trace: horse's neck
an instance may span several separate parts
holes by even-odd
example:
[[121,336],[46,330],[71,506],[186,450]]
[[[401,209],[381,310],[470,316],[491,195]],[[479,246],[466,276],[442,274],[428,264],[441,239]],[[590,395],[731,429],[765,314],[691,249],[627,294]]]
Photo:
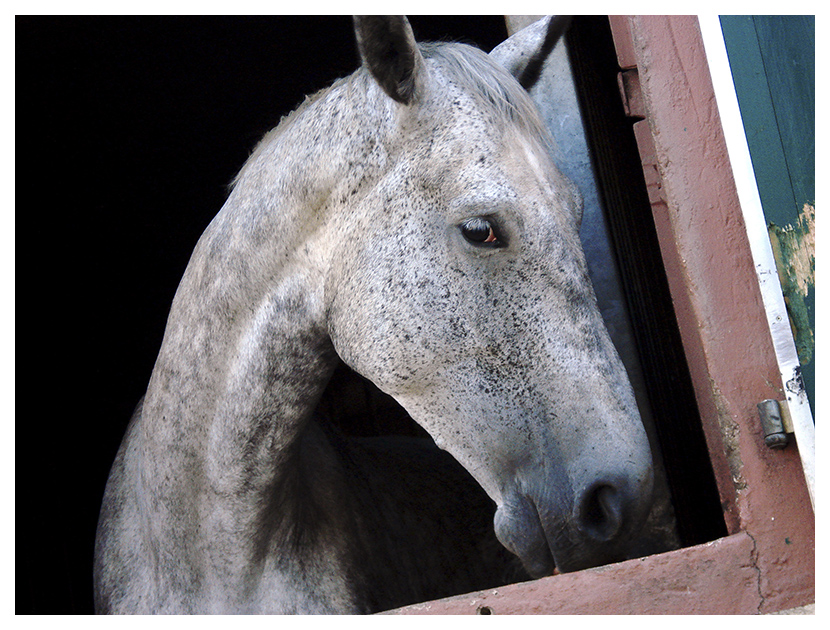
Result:
[[[173,308],[167,334],[145,399],[142,418],[141,482],[148,497],[150,536],[162,548],[185,550],[193,556],[188,565],[207,572],[224,571],[222,592],[233,592],[235,580],[245,580],[245,573],[258,570],[253,558],[262,551],[273,532],[264,528],[262,514],[290,467],[295,445],[337,360],[325,334],[315,323],[313,298],[302,294],[302,281],[288,279],[271,292],[265,291],[248,305],[231,288],[222,289],[203,302],[183,284]],[[235,560],[219,566],[209,559],[214,553]],[[238,290],[252,290],[251,286],[240,280]],[[184,581],[199,581],[198,575],[181,576]],[[278,518],[267,524],[278,528]],[[216,284],[205,277],[204,284]]]
[[[295,448],[337,361],[326,330],[323,290],[327,259],[314,244],[324,230],[341,178],[349,176],[350,151],[366,155],[365,145],[344,150],[336,116],[324,116],[309,129],[299,115],[256,151],[226,205],[201,238],[174,299],[163,344],[147,391],[142,414],[140,473],[151,536],[160,541],[175,539],[174,548],[190,550],[190,565],[205,571],[225,571],[230,581],[246,571],[258,570],[250,558],[264,552],[271,532],[262,523],[268,512],[269,526],[280,527],[279,514],[271,503],[299,449]],[[211,560],[212,549],[238,559],[219,568]],[[344,106],[334,98],[333,108]]]

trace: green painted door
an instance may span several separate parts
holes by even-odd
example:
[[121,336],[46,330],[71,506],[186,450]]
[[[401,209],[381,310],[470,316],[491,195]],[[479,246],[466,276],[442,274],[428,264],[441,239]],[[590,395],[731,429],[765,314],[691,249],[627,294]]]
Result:
[[794,335],[808,397],[815,413],[815,363],[814,348],[815,312],[815,16],[720,16],[721,24],[755,175]]

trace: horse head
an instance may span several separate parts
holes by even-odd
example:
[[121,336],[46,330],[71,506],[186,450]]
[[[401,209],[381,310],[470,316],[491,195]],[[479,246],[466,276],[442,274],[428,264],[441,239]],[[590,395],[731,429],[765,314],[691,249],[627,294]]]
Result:
[[[336,261],[325,282],[327,329],[338,354],[347,364],[396,399],[442,448],[453,454],[496,503],[495,528],[498,539],[519,558],[533,577],[575,570],[625,557],[626,543],[638,531],[649,510],[652,482],[651,453],[626,373],[604,326],[588,275],[578,233],[581,210],[580,194],[552,162],[548,136],[528,95],[514,76],[484,53],[463,45],[418,46],[406,18],[364,17],[354,21],[363,67],[395,120],[385,140],[388,169],[354,204],[353,214],[363,218],[344,225],[333,246]],[[520,77],[535,60],[512,58],[505,65]],[[542,49],[557,37],[542,34]],[[562,25],[554,20],[550,33]]]

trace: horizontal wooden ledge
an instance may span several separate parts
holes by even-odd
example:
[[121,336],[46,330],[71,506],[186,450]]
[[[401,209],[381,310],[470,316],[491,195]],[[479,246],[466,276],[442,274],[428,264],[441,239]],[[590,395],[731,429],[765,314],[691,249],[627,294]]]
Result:
[[757,614],[761,603],[759,588],[759,572],[753,561],[754,541],[744,531],[705,544],[595,568],[404,607],[383,614],[650,614]]

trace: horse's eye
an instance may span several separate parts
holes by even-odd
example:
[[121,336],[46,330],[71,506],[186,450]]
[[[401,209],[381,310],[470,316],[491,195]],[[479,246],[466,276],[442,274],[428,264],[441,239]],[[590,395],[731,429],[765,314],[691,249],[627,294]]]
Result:
[[474,244],[499,245],[500,243],[493,226],[491,222],[486,219],[479,217],[476,217],[465,220],[461,225],[461,229],[462,233],[467,240]]

